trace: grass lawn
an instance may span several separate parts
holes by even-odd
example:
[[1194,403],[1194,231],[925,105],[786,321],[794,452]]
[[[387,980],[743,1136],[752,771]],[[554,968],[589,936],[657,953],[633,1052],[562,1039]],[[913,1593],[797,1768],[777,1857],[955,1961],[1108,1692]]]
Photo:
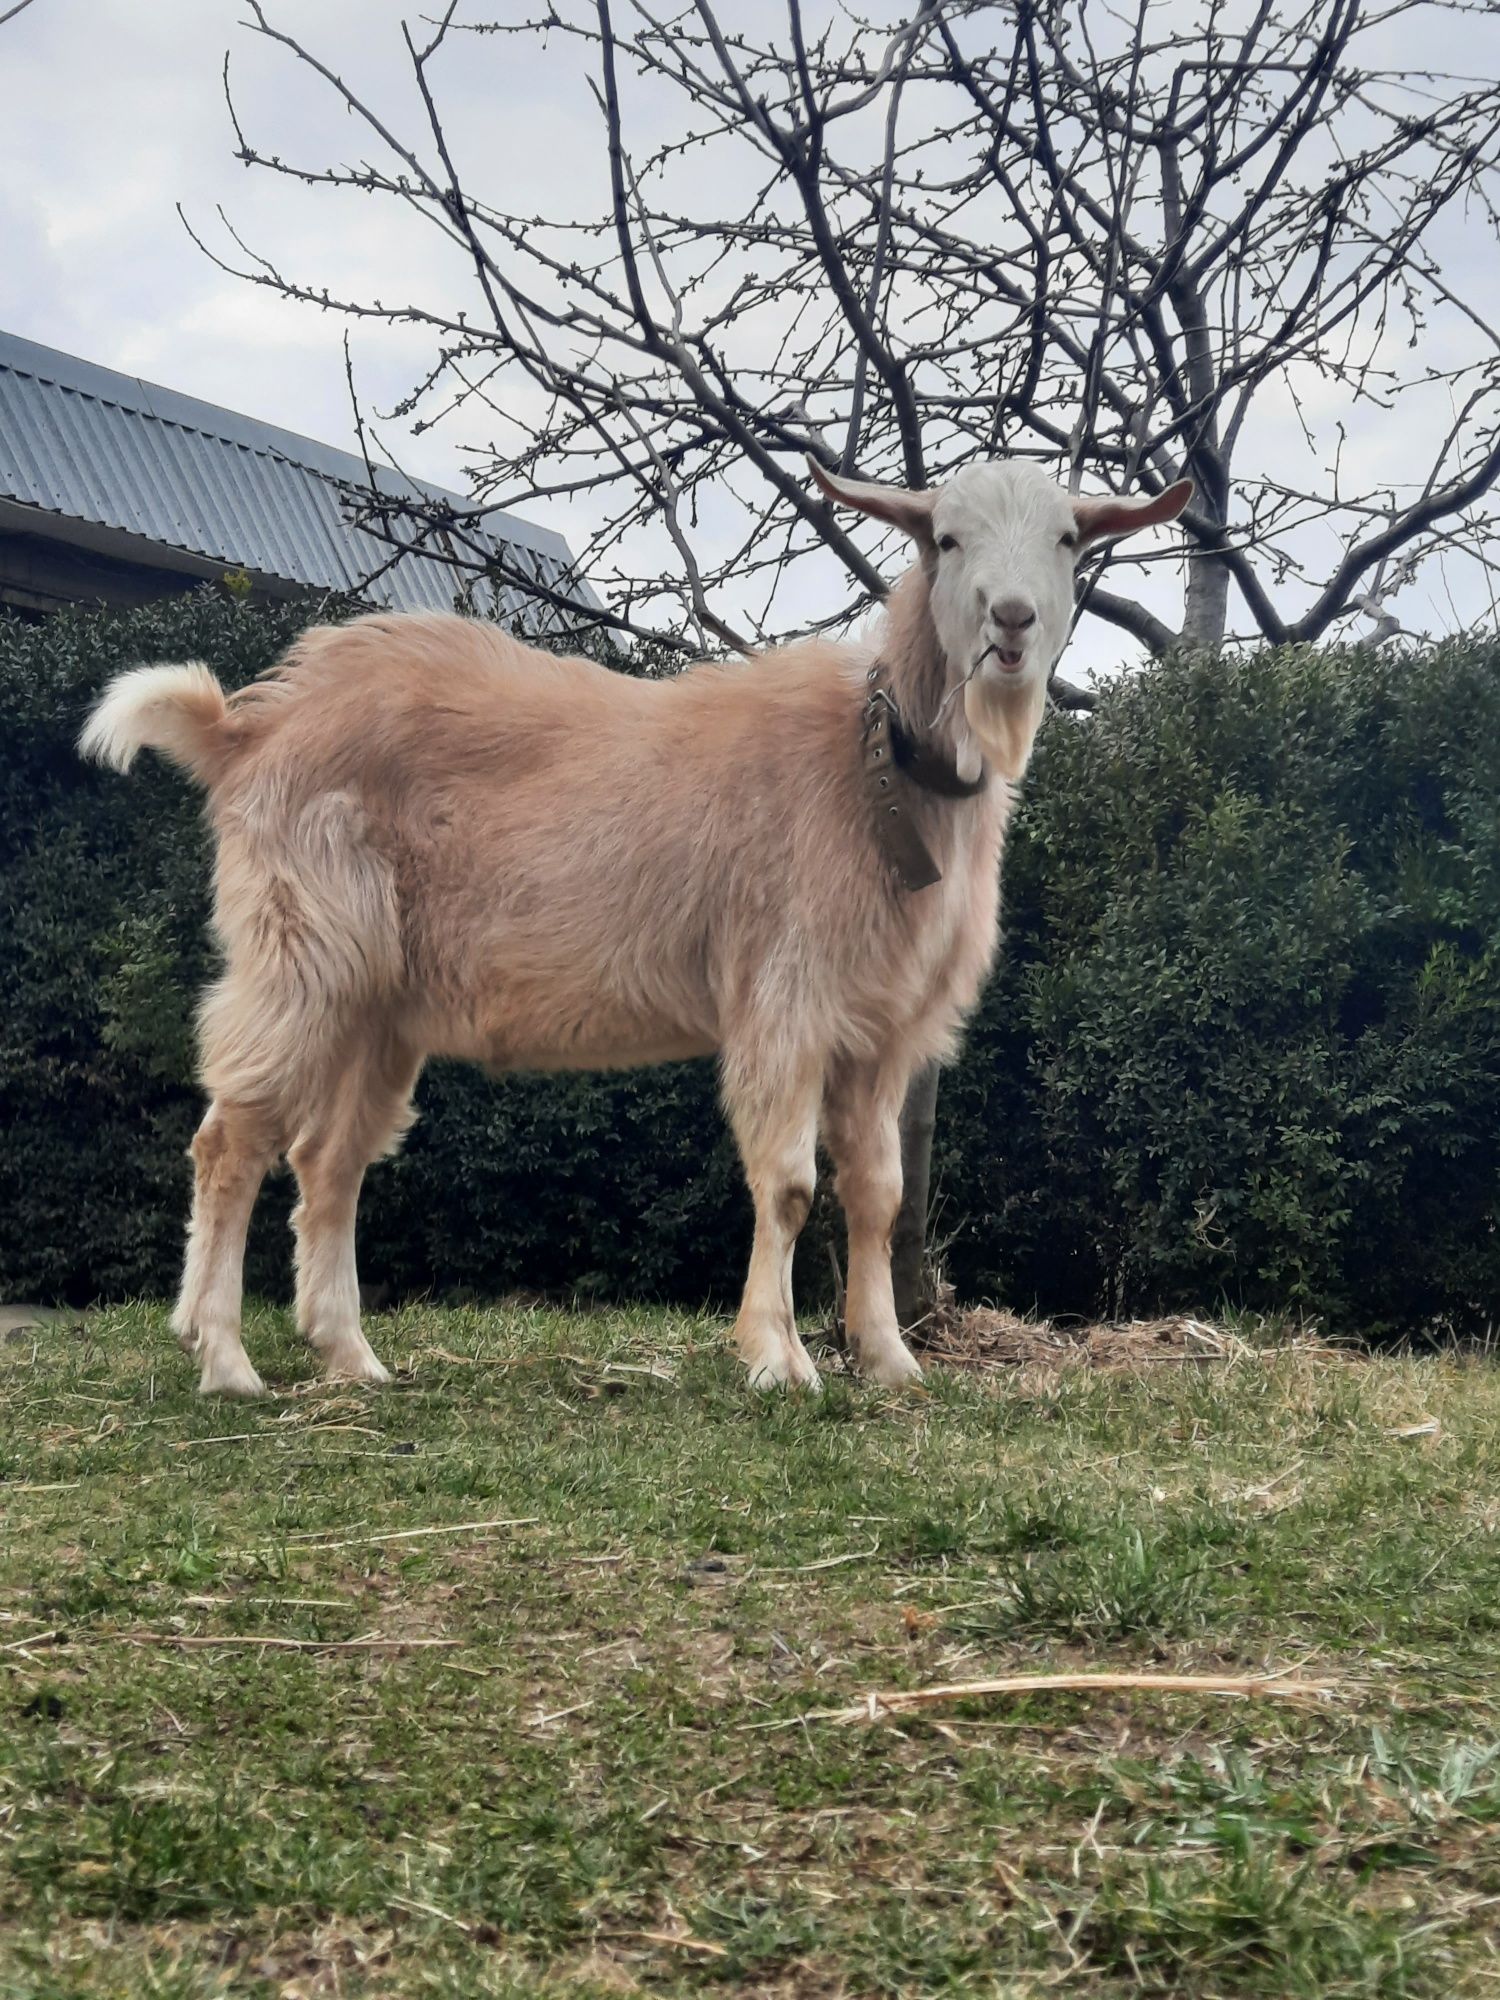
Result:
[[[402,1310],[370,1327],[399,1384],[377,1394],[322,1387],[281,1313],[252,1315],[250,1352],[282,1393],[252,1406],[200,1402],[158,1310],[135,1307],[0,1349],[0,1995],[18,1996],[832,1994],[1500,1995],[1500,1370],[1475,1361],[1348,1358],[1296,1349],[1119,1373],[935,1374],[927,1391],[886,1396],[835,1377],[819,1402],[752,1396],[713,1324],[671,1314]],[[1252,1672],[1293,1668],[1336,1686],[1322,1703],[1138,1693],[1050,1693],[957,1702],[871,1723],[822,1718],[876,1690],[1056,1669]]]

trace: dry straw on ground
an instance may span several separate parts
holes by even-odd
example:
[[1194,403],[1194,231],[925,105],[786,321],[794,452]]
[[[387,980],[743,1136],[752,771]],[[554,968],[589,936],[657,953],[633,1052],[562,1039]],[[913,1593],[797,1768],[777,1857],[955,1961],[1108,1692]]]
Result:
[[[975,1371],[1052,1373],[1076,1367],[1102,1371],[1133,1371],[1161,1364],[1189,1365],[1242,1360],[1260,1351],[1223,1326],[1186,1313],[1122,1321],[1028,1319],[1005,1309],[959,1306],[951,1284],[940,1283],[936,1305],[907,1335],[923,1361]],[[842,1273],[833,1260],[838,1299],[830,1340],[848,1358],[842,1318]],[[1277,1344],[1322,1353],[1334,1352],[1305,1334]]]
[[946,1289],[935,1311],[916,1335],[924,1359],[971,1369],[1067,1368],[1135,1369],[1160,1363],[1189,1364],[1239,1359],[1252,1351],[1245,1342],[1225,1329],[1188,1314],[1115,1323],[1027,1320],[1011,1312],[989,1308],[959,1309]]

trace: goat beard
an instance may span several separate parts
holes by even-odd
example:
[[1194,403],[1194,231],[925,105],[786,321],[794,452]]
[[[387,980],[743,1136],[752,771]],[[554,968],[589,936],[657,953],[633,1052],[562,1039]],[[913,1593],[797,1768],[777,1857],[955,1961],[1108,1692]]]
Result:
[[[1028,678],[1022,685],[983,684],[973,677],[964,684],[963,699],[966,730],[982,755],[1002,777],[1014,783],[1023,776],[1046,705],[1046,677]],[[961,776],[967,747],[961,744],[958,762]]]

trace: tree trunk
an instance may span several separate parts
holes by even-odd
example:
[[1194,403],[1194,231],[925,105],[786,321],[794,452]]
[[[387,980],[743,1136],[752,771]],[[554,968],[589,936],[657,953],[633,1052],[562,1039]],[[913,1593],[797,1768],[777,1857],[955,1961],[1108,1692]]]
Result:
[[1186,647],[1212,650],[1222,644],[1226,628],[1230,574],[1227,566],[1215,553],[1196,552],[1190,557],[1182,641]]
[[892,1239],[892,1271],[897,1319],[904,1331],[926,1316],[932,1305],[926,1249],[932,1147],[940,1066],[934,1061],[918,1071],[910,1084],[901,1119],[901,1146],[903,1197]]

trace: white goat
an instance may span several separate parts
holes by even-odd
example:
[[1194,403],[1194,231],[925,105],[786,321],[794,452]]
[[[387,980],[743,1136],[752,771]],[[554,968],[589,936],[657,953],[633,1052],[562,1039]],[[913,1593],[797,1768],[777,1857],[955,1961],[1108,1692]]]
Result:
[[810,1204],[819,1131],[831,1152],[848,1225],[847,1323],[859,1369],[886,1385],[918,1377],[893,1307],[889,1242],[901,1195],[897,1115],[916,1066],[949,1052],[994,954],[1002,836],[1069,624],[1076,556],[1090,543],[1175,518],[1192,493],[1185,482],[1151,498],[1072,500],[1025,462],[971,465],[936,491],[912,492],[814,473],[828,496],[903,529],[919,558],[890,596],[872,643],[809,642],[651,682],[532,650],[492,626],[447,616],[377,616],[304,634],[270,675],[228,699],[203,665],[142,668],[113,682],[82,734],[81,750],[123,771],[146,744],[166,752],[204,784],[217,841],[216,924],[226,968],[201,1009],[202,1068],[211,1103],[193,1145],[197,1184],[176,1327],[207,1392],[255,1394],[263,1387],[240,1342],[242,1263],[248,1219],[265,1171],[286,1152],[298,1182],[297,1319],[333,1376],[387,1379],[360,1326],[353,1229],[362,1175],[410,1123],[410,1092],[429,1055],[462,1056],[505,1070],[628,1065],[718,1053],[726,1103],[755,1203],[754,1241],[735,1337],[756,1385],[819,1383],[792,1316],[791,1251]]

